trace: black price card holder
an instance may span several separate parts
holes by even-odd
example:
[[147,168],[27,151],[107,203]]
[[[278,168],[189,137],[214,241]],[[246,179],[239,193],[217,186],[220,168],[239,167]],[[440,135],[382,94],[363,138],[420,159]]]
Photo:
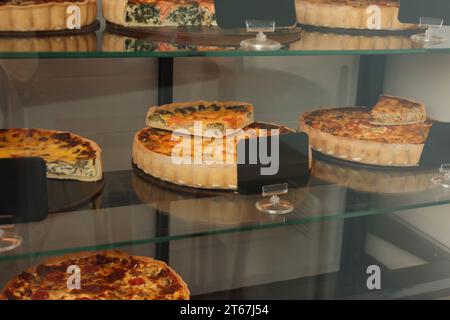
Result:
[[[304,133],[294,133],[277,136],[276,138],[279,142],[279,149],[277,153],[272,147],[272,140],[275,137],[267,137],[241,140],[238,145],[238,192],[241,194],[262,194],[264,185],[265,186],[287,183],[289,188],[303,187],[308,183],[310,175],[309,164],[309,145],[308,136]],[[260,154],[269,155],[270,162],[261,158]]]
[[429,132],[428,138],[425,144],[420,161],[420,166],[427,168],[438,168],[444,164],[450,164],[450,123],[440,122],[435,122]]
[[400,0],[400,8],[398,17],[400,22],[416,24],[423,28],[426,28],[425,32],[413,35],[411,38],[414,42],[420,43],[426,46],[440,44],[446,40],[444,37],[434,34],[435,30],[443,27],[443,25],[450,25],[450,0]]
[[12,216],[15,223],[20,223],[41,221],[47,217],[48,213],[47,179],[45,162],[40,158],[19,158],[15,159],[0,159],[0,217]]
[[269,21],[274,21],[276,28],[280,28],[293,27],[297,24],[297,20],[295,6],[295,0],[215,0],[216,19],[220,28],[227,29],[246,29],[246,22],[250,20]]
[[428,17],[429,18],[437,18],[443,20],[444,25],[450,25],[450,0],[401,0],[400,5],[399,18],[400,22],[405,23],[420,24],[422,18]]

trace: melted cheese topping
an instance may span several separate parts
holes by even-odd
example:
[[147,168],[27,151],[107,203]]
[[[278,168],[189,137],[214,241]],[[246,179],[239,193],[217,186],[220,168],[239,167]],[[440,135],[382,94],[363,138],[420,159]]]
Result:
[[422,124],[406,125],[390,126],[374,125],[370,123],[371,117],[370,111],[363,108],[337,108],[339,109],[320,110],[312,112],[306,115],[304,121],[306,125],[332,135],[342,137],[386,143],[413,144],[423,144],[426,140],[432,124],[429,122]]

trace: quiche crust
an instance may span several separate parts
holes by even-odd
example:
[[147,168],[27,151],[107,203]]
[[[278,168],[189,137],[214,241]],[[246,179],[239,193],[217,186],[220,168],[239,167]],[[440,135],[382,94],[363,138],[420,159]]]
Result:
[[[165,150],[166,154],[150,150],[139,138],[143,132],[149,130],[145,128],[136,133],[134,140],[132,151],[133,163],[140,169],[146,173],[156,178],[173,183],[184,186],[207,189],[214,189],[235,190],[238,188],[237,167],[237,160],[232,163],[197,164],[192,161],[191,164],[175,164],[172,159],[170,150]],[[288,128],[271,124],[261,123],[261,125],[266,125],[271,127],[267,129],[279,129],[281,134],[289,133],[294,131]],[[234,157],[236,153],[236,147],[227,147],[225,152],[232,153]]]
[[32,31],[44,31],[67,30],[67,19],[69,16],[66,11],[69,6],[74,5],[79,6],[81,13],[81,28],[91,24],[96,20],[97,14],[97,7],[96,0],[80,0],[78,1],[58,1],[60,2],[51,1],[43,3],[18,5],[11,3],[0,5],[0,31],[8,31],[12,32],[17,31],[21,32]]
[[97,44],[97,39],[95,33],[80,35],[72,36],[62,36],[40,37],[17,37],[9,38],[10,37],[0,38],[0,51],[3,52],[92,52],[96,50]]
[[311,147],[315,150],[324,154],[345,160],[371,165],[388,166],[408,167],[417,166],[420,160],[424,147],[424,143],[419,144],[405,143],[385,143],[376,141],[362,140],[350,137],[336,136],[312,127],[306,123],[306,119],[311,113],[304,113],[299,120],[299,126],[300,130],[308,134]]
[[399,5],[398,1],[386,0],[365,0],[361,1],[353,0],[296,0],[296,8],[298,20],[300,24],[333,28],[356,29],[368,29],[368,20],[371,16],[367,9],[372,5],[377,5],[381,9],[380,24],[379,30],[403,30],[416,29],[419,27],[414,24],[405,24],[398,21]]

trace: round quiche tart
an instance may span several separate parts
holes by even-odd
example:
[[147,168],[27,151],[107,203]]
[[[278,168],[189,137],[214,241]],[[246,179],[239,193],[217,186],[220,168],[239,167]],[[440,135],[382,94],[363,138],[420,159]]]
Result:
[[324,109],[306,113],[302,115],[299,121],[300,130],[309,135],[311,147],[315,150],[328,155],[346,160],[367,164],[385,166],[414,166],[418,165],[432,123],[428,121],[419,124],[390,126],[377,125],[371,124],[371,111],[365,108],[350,107],[348,108]]
[[[0,300],[189,300],[190,294],[187,285],[177,273],[163,262],[148,257],[132,256],[122,251],[102,251],[100,252],[84,252],[52,258],[21,273],[7,284],[0,296]],[[79,280],[78,285],[74,276],[78,272]]]
[[241,139],[262,137],[267,135],[286,134],[294,131],[286,127],[263,123],[254,123],[234,135],[219,138],[184,135],[186,136],[174,136],[172,131],[153,128],[144,128],[135,135],[133,147],[133,162],[144,172],[162,180],[186,186],[209,189],[237,189],[237,144]]
[[80,28],[94,23],[97,16],[97,5],[96,0],[0,0],[0,31],[18,32],[37,31],[53,31],[70,29],[68,26],[68,20],[74,15],[72,6],[78,7],[80,22]]
[[386,30],[393,31],[413,29],[419,28],[414,24],[405,24],[398,21],[399,5],[399,0],[296,0],[297,16],[300,24],[315,26],[333,28],[368,30]]
[[85,181],[97,181],[102,179],[102,169],[101,148],[93,141],[72,133],[62,131],[38,129],[31,129],[18,128],[14,129],[0,129],[0,158],[12,158],[35,157],[41,158],[46,162],[47,178]]

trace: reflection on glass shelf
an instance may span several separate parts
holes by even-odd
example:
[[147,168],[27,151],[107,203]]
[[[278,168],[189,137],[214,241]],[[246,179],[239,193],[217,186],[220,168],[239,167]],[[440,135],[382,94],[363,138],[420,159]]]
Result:
[[[83,250],[93,250],[119,248],[127,246],[148,244],[195,237],[306,224],[402,211],[410,209],[435,206],[450,203],[450,192],[446,189],[434,187],[421,188],[420,192],[396,194],[357,192],[344,186],[333,184],[326,184],[317,179],[313,179],[307,188],[291,189],[285,197],[296,206],[292,213],[278,216],[266,215],[257,210],[255,204],[262,196],[243,196],[234,194],[225,196],[205,196],[197,194],[181,193],[142,180],[131,171],[106,173],[105,177],[107,186],[102,196],[103,208],[94,210],[82,210],[74,212],[56,214],[39,223],[23,224],[17,226],[17,230],[24,243],[16,250],[0,255],[0,261],[12,260],[38,256],[52,255]],[[169,219],[166,225],[158,225],[157,220],[162,217]],[[367,176],[367,184],[372,183],[372,176]],[[365,176],[363,171],[361,179]]]
[[54,58],[137,57],[178,57],[201,56],[221,57],[234,56],[290,56],[313,55],[366,54],[397,54],[439,52],[450,52],[450,28],[443,28],[439,34],[448,40],[438,45],[425,46],[411,41],[411,31],[403,33],[385,33],[355,32],[322,28],[285,31],[281,34],[268,36],[280,42],[284,45],[279,51],[246,51],[241,49],[239,45],[241,40],[250,36],[242,31],[224,31],[217,28],[207,28],[197,32],[190,30],[171,28],[157,28],[144,31],[140,30],[136,31],[102,26],[102,30],[96,33],[100,41],[96,50],[93,34],[70,37],[47,37],[23,38],[19,39],[4,37],[0,38],[0,58],[24,58],[31,57]]

